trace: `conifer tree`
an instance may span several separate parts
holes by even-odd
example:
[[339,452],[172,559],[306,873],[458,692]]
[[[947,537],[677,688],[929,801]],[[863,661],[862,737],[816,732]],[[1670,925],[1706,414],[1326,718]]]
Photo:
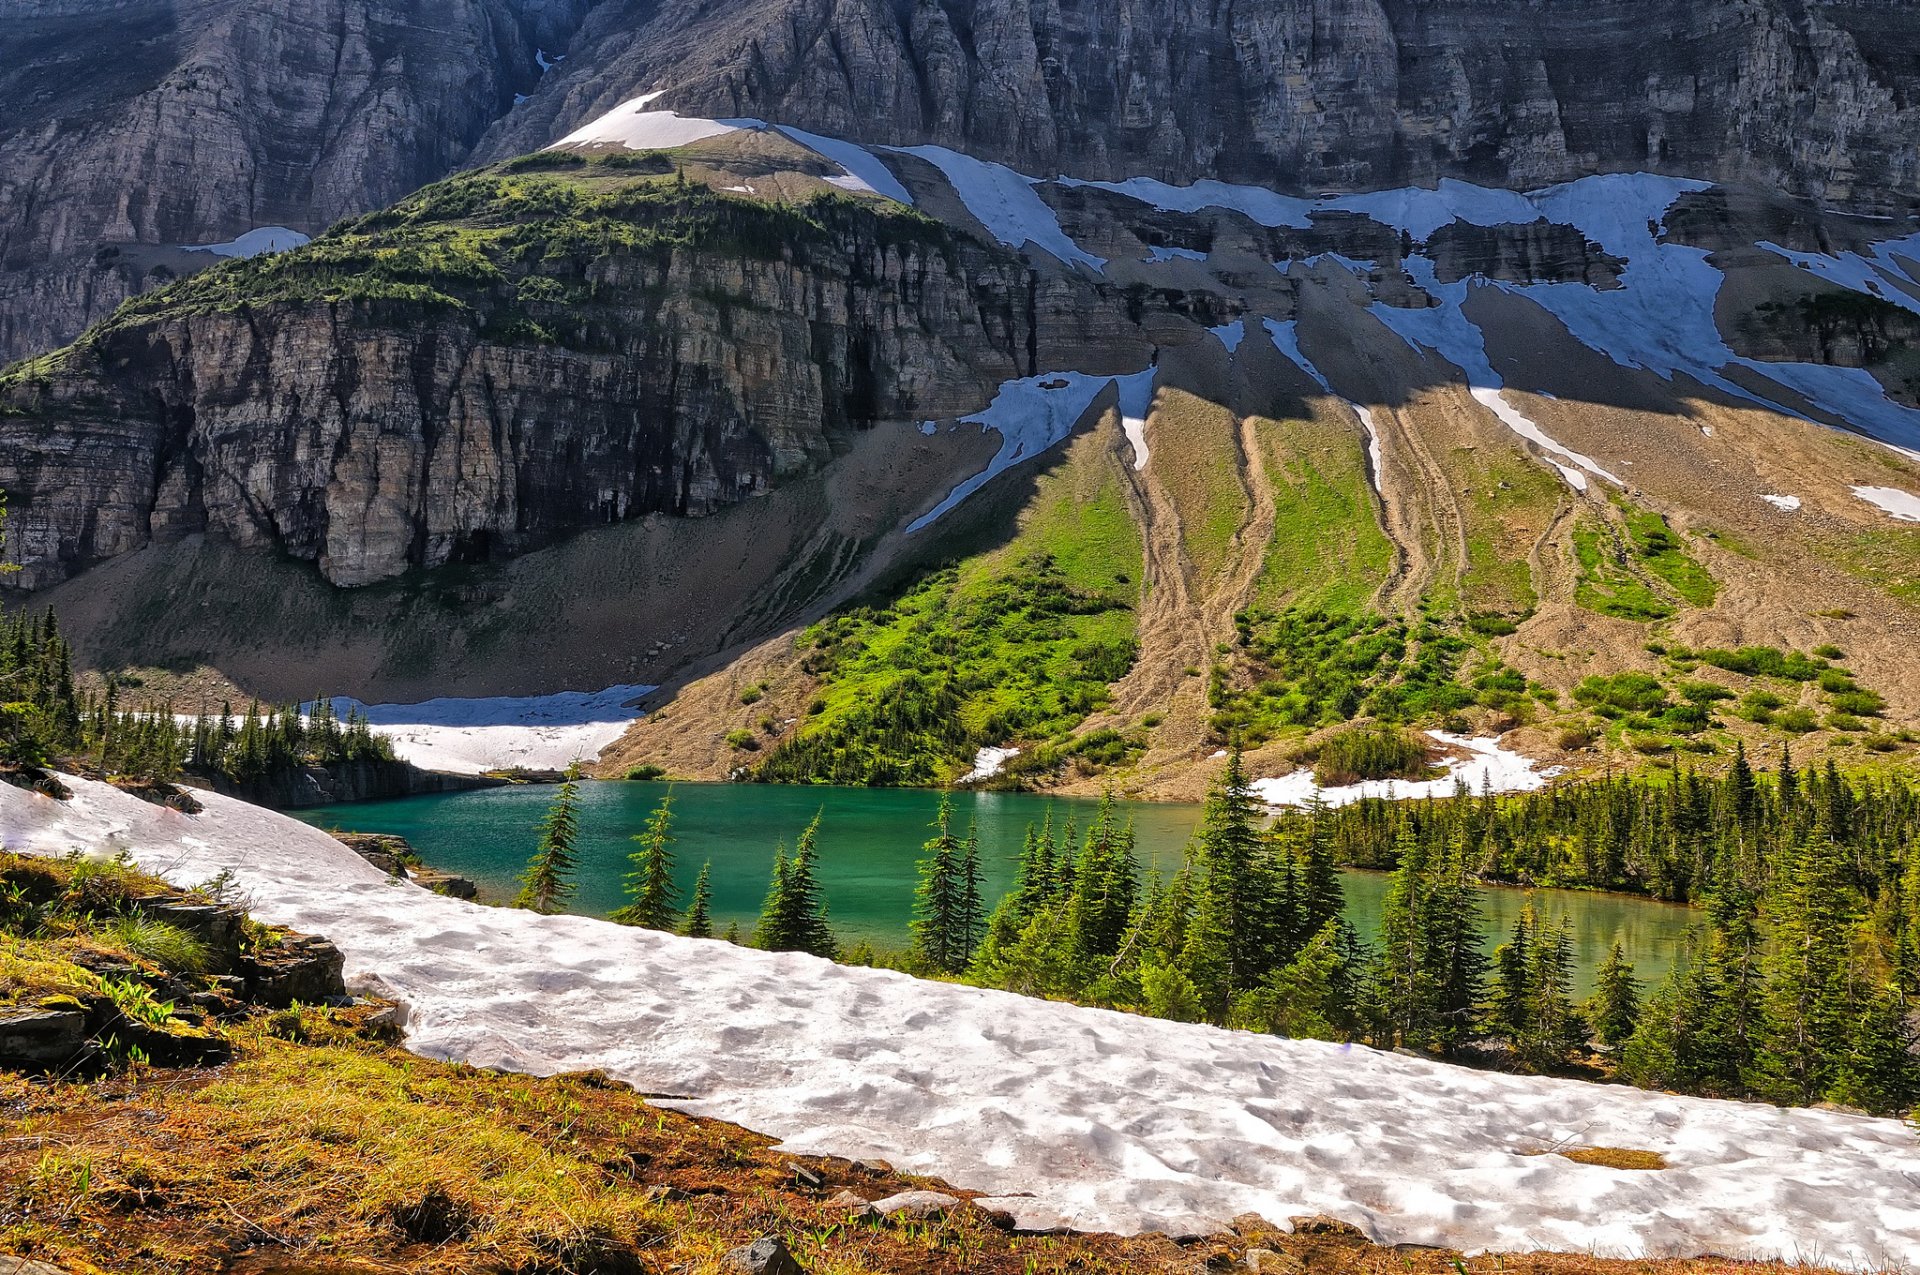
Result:
[[[543,822],[540,842],[521,879],[521,888],[514,901],[514,906],[546,914],[559,913],[576,889],[572,878],[576,868],[578,766],[569,767]],[[257,726],[255,715],[250,711],[249,723]]]
[[1595,991],[1588,1005],[1588,1016],[1595,1035],[1603,1043],[1616,1047],[1624,1044],[1631,1037],[1639,1015],[1639,986],[1631,964],[1626,960],[1622,944],[1616,939],[1607,958],[1597,971]]
[[1819,1102],[1831,1087],[1855,1033],[1850,999],[1851,951],[1858,914],[1857,896],[1847,883],[1847,867],[1838,846],[1829,838],[1815,833],[1791,849],[1787,863],[1777,873],[1764,910],[1772,942],[1764,964],[1766,979],[1763,1017],[1755,1062],[1759,1089],[1786,1102]]
[[815,875],[818,853],[817,839],[822,817],[818,813],[798,838],[793,856],[788,858],[783,846],[777,848],[771,884],[754,937],[754,945],[766,951],[800,951],[832,960],[838,949],[826,918],[826,901]]
[[684,936],[695,938],[709,938],[713,936],[711,912],[711,861],[703,864],[694,886],[691,901],[687,910],[681,931]]
[[609,919],[621,924],[664,930],[673,930],[678,912],[678,894],[673,879],[671,791],[660,800],[650,816],[644,830],[631,839],[640,847],[628,857],[632,868],[626,879],[627,904],[609,915]]
[[961,877],[962,847],[951,831],[952,808],[951,797],[943,793],[936,813],[935,835],[925,843],[926,857],[919,862],[919,883],[916,890],[914,918],[911,925],[913,957],[925,967],[938,973],[953,974],[964,968],[961,917],[965,907]]

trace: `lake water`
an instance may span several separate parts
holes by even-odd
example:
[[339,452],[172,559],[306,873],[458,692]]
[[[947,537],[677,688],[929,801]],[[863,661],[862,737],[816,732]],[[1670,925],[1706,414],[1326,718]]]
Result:
[[[765,895],[776,842],[789,845],[816,812],[822,814],[820,871],[835,932],[844,942],[866,939],[881,947],[904,947],[922,850],[940,795],[927,790],[676,783],[672,788],[677,878],[685,895],[704,862],[711,861],[716,930],[735,920],[749,932]],[[538,825],[556,789],[529,785],[314,809],[297,813],[319,827],[403,835],[432,867],[471,877],[491,900],[509,896],[538,838]],[[1574,924],[1581,989],[1617,937],[1649,985],[1665,975],[1695,914],[1684,907],[1626,896],[1540,889],[1532,892],[1539,912],[1567,915]],[[602,916],[620,905],[631,841],[668,787],[660,783],[590,782],[581,784],[578,891],[572,909]],[[955,792],[956,830],[977,821],[989,904],[1011,886],[1025,828],[1052,814],[1057,826],[1071,817],[1084,830],[1097,808],[1097,801],[1008,793]],[[1202,811],[1194,805],[1122,803],[1125,817],[1133,821],[1141,861],[1168,873],[1177,868]],[[1349,915],[1361,932],[1372,938],[1387,880],[1384,874],[1348,871],[1344,878]],[[1492,888],[1481,891],[1490,945],[1510,929],[1529,892]]]

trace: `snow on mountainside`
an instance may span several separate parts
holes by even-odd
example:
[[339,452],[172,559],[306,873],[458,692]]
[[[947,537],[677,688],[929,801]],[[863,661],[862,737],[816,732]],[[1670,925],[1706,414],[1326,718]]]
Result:
[[[345,951],[350,982],[407,1003],[409,1044],[425,1055],[539,1073],[597,1067],[700,1113],[780,1136],[791,1151],[884,1158],[995,1195],[1025,1223],[1125,1230],[1206,1227],[1250,1210],[1275,1218],[1322,1211],[1357,1223],[1378,1240],[1507,1250],[1547,1248],[1603,1254],[1773,1256],[1873,1269],[1920,1264],[1919,1139],[1899,1121],[1662,1095],[1624,1088],[1484,1073],[1363,1048],[1294,1041],[1121,1015],[607,924],[464,904],[390,879],[315,828],[214,795],[201,815],[184,815],[82,779],[69,803],[0,785],[0,837],[10,849],[47,854],[130,850],[140,866],[191,883],[230,869],[261,919],[327,935]],[[1619,1172],[1541,1153],[1574,1144],[1657,1150],[1669,1168]]]

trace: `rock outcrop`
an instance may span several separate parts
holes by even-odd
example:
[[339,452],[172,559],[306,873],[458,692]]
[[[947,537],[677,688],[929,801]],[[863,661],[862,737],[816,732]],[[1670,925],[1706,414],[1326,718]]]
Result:
[[268,0],[238,5],[219,0],[29,0],[9,5],[0,42],[0,294],[0,362],[62,344],[129,296],[215,259],[207,254],[181,254],[176,246],[224,242],[259,226],[280,225],[315,234],[341,217],[385,205],[458,166],[484,130],[539,84],[538,49],[563,46],[590,0],[299,0]]
[[[698,517],[820,467],[866,426],[977,409],[985,387],[1034,370],[1040,324],[1053,342],[1124,322],[1088,300],[1089,283],[1037,280],[1019,260],[959,238],[924,217],[841,201],[802,213],[692,190],[663,194],[656,187],[594,222],[530,227],[535,254],[508,243],[469,277],[434,278],[431,288],[364,273],[337,287],[338,272],[397,242],[386,229],[432,216],[407,207],[260,271],[232,270],[96,332],[48,368],[28,365],[0,387],[0,486],[13,498],[8,555],[26,567],[10,583],[41,587],[92,561],[200,532],[314,562],[333,584],[364,585],[411,569],[508,557],[580,529],[660,512]],[[484,207],[494,179],[478,175],[426,196]],[[571,252],[551,248],[551,235],[587,234]]]
[[1452,176],[1525,189],[1600,171],[1643,169],[1768,186],[1869,211],[1906,212],[1920,189],[1920,10],[1902,0],[1694,0],[1650,6],[1639,0],[1285,0],[1222,5],[1183,0],[1067,5],[1011,0],[795,0],[791,3],[717,6],[689,0],[608,0],[587,16],[563,75],[493,129],[479,153],[494,158],[540,146],[642,89],[664,90],[661,105],[712,116],[759,116],[875,143],[938,143],[1043,175],[1243,180],[1300,191],[1382,188]]

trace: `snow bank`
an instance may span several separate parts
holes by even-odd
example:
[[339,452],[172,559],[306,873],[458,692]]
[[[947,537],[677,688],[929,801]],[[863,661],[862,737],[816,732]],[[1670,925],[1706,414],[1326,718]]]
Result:
[[961,423],[976,423],[1003,436],[1001,446],[984,470],[960,483],[936,507],[907,526],[908,535],[924,529],[1009,467],[1034,458],[1065,439],[1099,394],[1111,383],[1121,387],[1123,412],[1136,406],[1138,427],[1127,430],[1136,452],[1136,468],[1145,463],[1144,417],[1151,400],[1152,368],[1126,377],[1091,376],[1077,372],[1049,373],[1002,383],[986,410],[961,418]]
[[1156,369],[1151,367],[1141,372],[1114,379],[1119,392],[1119,406],[1123,432],[1132,446],[1135,456],[1134,467],[1136,471],[1145,469],[1150,454],[1145,435],[1145,426],[1152,407]]
[[1901,489],[1877,486],[1853,486],[1851,490],[1859,498],[1880,508],[1896,520],[1908,522],[1920,522],[1920,497]]
[[1178,247],[1158,246],[1150,246],[1145,261],[1149,263],[1166,263],[1176,259],[1180,259],[1205,262],[1209,254],[1200,251]]
[[250,258],[260,255],[284,252],[310,243],[310,236],[283,226],[268,226],[253,229],[232,240],[222,243],[183,246],[186,251],[203,251],[225,258]]
[[1016,747],[983,747],[977,750],[973,768],[957,781],[962,784],[974,783],[990,779],[1000,774],[1006,763],[1022,751]]
[[1255,780],[1251,786],[1262,801],[1271,806],[1304,806],[1316,799],[1330,806],[1344,806],[1368,797],[1400,800],[1453,796],[1463,782],[1474,795],[1484,792],[1506,793],[1538,790],[1561,771],[1557,768],[1536,771],[1533,760],[1501,747],[1497,739],[1464,737],[1435,730],[1426,733],[1444,746],[1466,752],[1466,758],[1443,761],[1444,773],[1436,779],[1417,781],[1388,779],[1324,788],[1315,782],[1312,769],[1299,770],[1283,777]]
[[559,140],[547,148],[619,144],[633,150],[670,149],[738,131],[765,129],[764,121],[746,118],[716,120],[682,116],[670,110],[648,110],[648,105],[662,94],[660,90],[628,100]]
[[423,768],[459,773],[475,773],[508,768],[562,769],[574,761],[591,761],[642,714],[629,703],[656,688],[642,685],[621,685],[597,692],[568,692],[532,697],[440,698],[413,704],[368,704],[343,696],[331,701],[336,715],[342,718],[357,707],[377,733],[390,740],[397,756]]
[[1057,215],[1034,190],[1040,179],[1026,176],[1003,165],[979,160],[938,145],[884,148],[922,158],[939,169],[970,212],[999,243],[1020,251],[1030,244],[1066,264],[1082,264],[1097,272],[1102,272],[1107,260],[1082,251],[1061,228]]
[[1802,503],[1800,498],[1796,496],[1777,494],[1763,494],[1760,498],[1781,511],[1792,512],[1800,509]]
[[[1543,1248],[1621,1256],[1695,1254],[1800,1259],[1873,1269],[1920,1264],[1920,1140],[1898,1121],[1698,1099],[1557,1080],[1483,1073],[1381,1052],[1150,1020],[630,928],[470,905],[391,880],[315,828],[211,794],[197,817],[150,805],[100,784],[72,778],[69,804],[0,784],[0,838],[11,849],[53,854],[125,844],[143,867],[191,884],[230,868],[262,919],[328,935],[345,951],[350,982],[407,1003],[409,1046],[429,1056],[537,1073],[598,1067],[649,1092],[683,1095],[674,1105],[772,1134],[793,1152],[877,1157],[993,1195],[1025,1223],[1122,1230],[1215,1225],[1249,1210],[1277,1219],[1320,1211],[1356,1223],[1380,1241],[1508,1250]],[[1671,1166],[1658,1172],[1616,1171],[1529,1152],[1569,1144],[1657,1150]]]
[[825,178],[828,183],[849,191],[874,194],[911,206],[914,202],[912,195],[879,158],[864,146],[823,136],[781,124],[778,130],[794,141],[842,167],[844,176]]

